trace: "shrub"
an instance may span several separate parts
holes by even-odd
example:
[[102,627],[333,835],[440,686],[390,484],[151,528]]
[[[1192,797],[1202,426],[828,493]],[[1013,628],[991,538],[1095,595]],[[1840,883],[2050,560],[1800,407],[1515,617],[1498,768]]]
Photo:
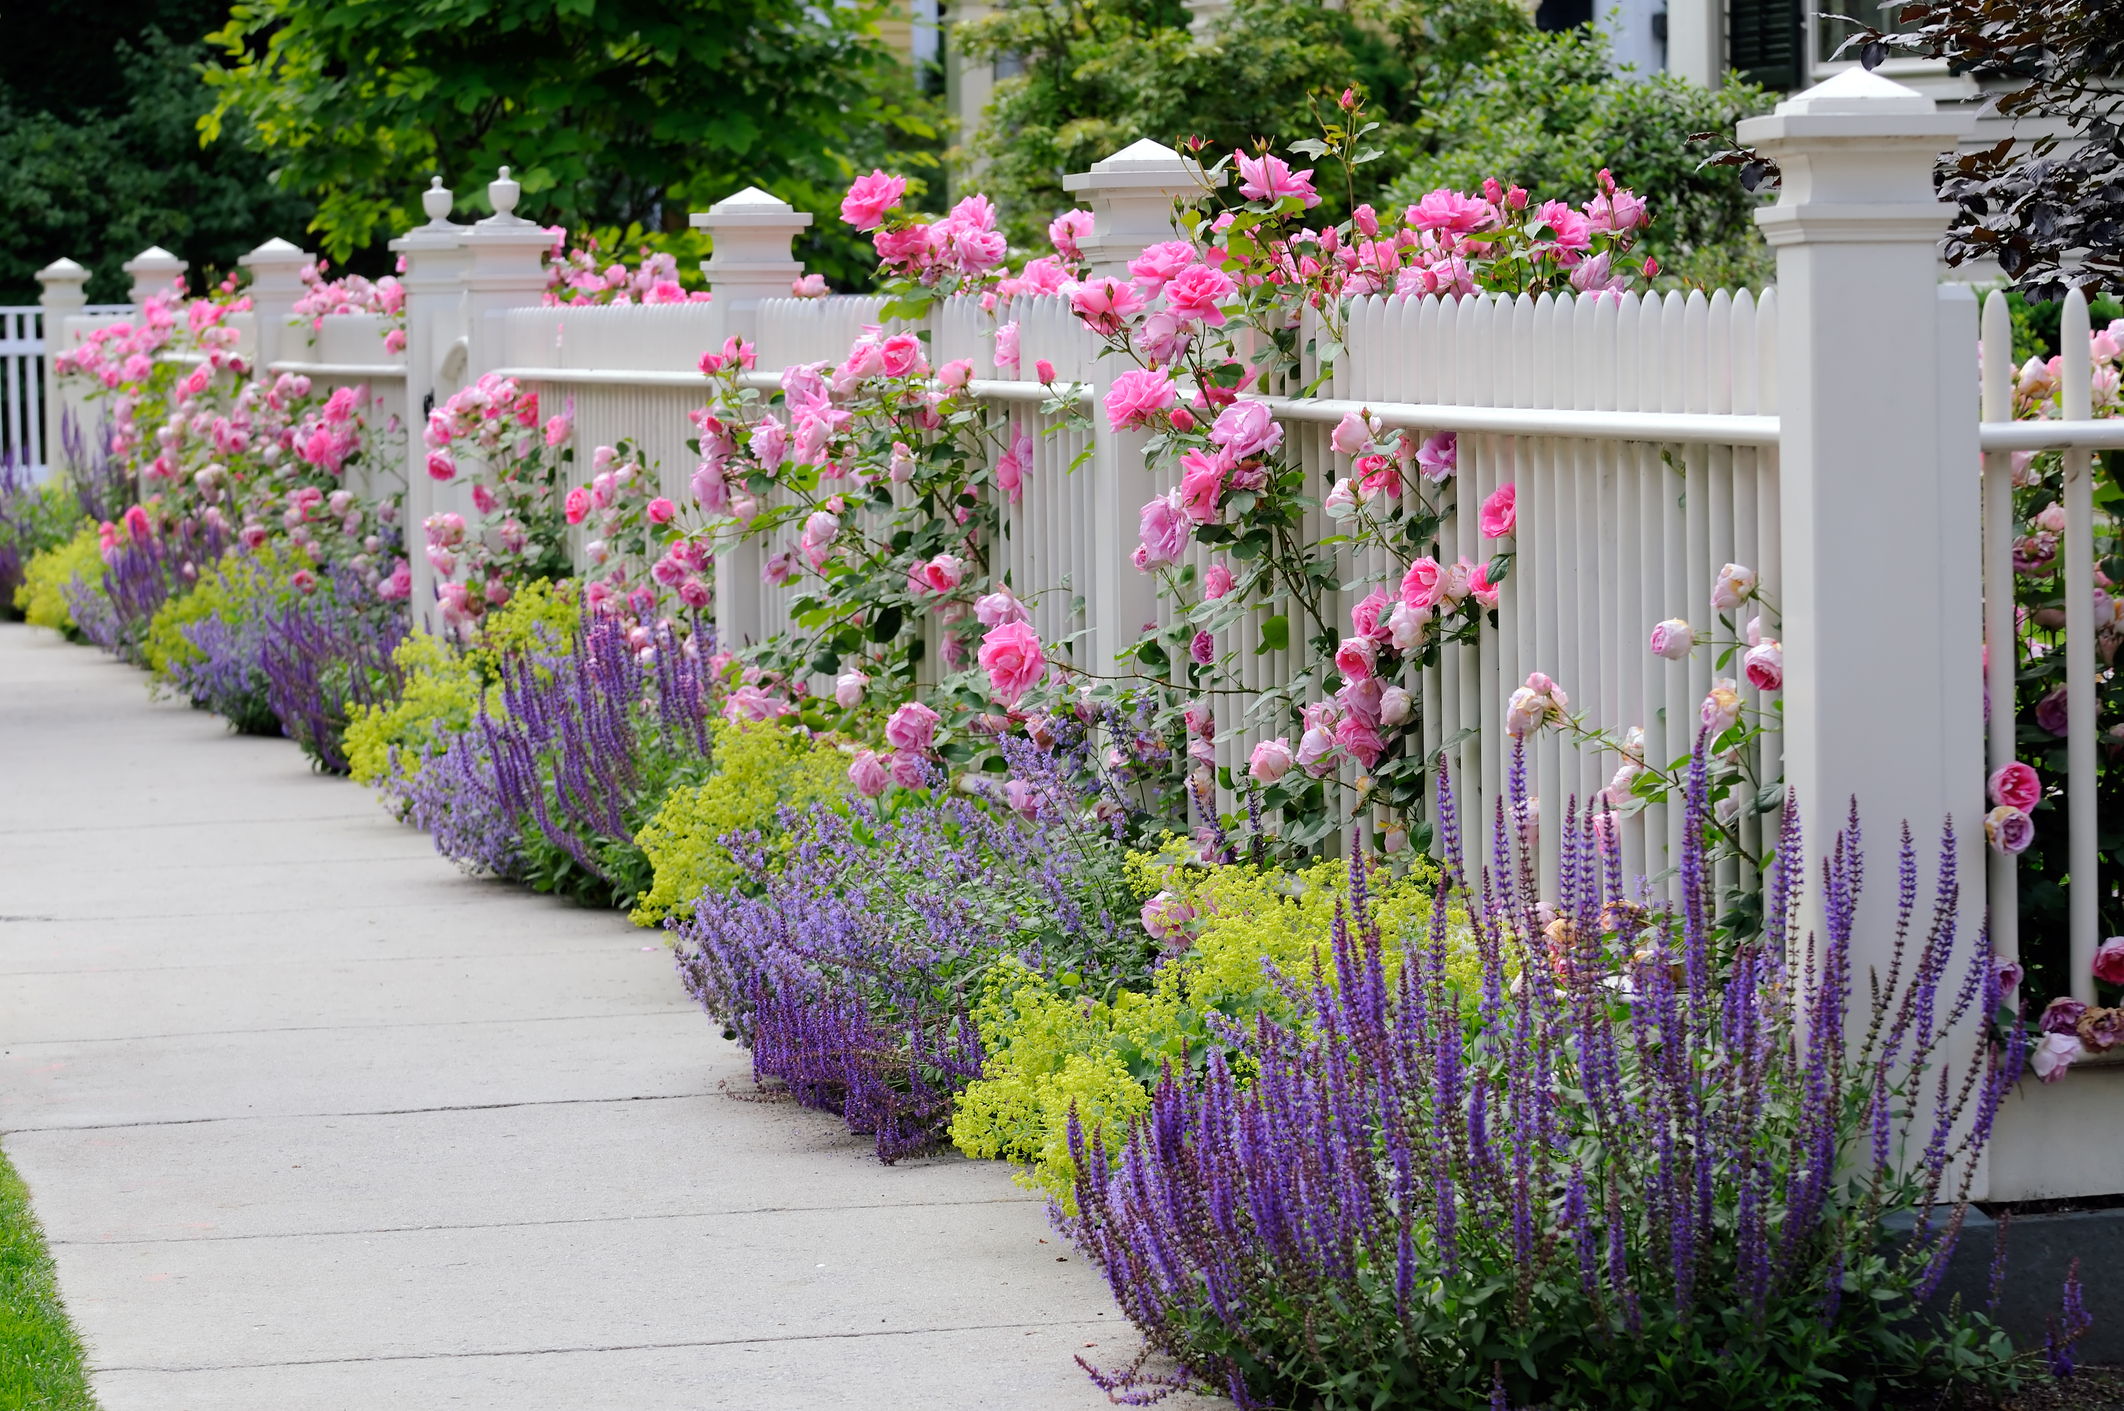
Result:
[[10,458],[0,458],[0,618],[19,614],[16,599],[24,581],[23,572],[27,562],[39,552],[65,544],[80,518],[76,500],[64,482],[56,477],[39,483],[29,481],[27,470]]
[[69,584],[80,584],[84,591],[99,583],[102,570],[97,527],[86,523],[66,543],[34,553],[23,568],[23,583],[14,592],[14,603],[30,624],[54,629],[78,638],[79,634],[65,590]]
[[714,774],[704,783],[674,790],[635,839],[653,868],[654,881],[630,915],[637,925],[651,925],[685,911],[706,891],[726,891],[744,875],[725,842],[727,835],[749,831],[773,854],[780,808],[803,808],[842,797],[848,791],[847,760],[836,748],[776,722],[717,722],[712,725]]

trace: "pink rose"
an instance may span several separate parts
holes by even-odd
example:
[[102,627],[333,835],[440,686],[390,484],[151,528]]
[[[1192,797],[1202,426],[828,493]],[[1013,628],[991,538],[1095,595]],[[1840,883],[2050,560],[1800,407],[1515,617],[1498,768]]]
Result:
[[1384,743],[1376,726],[1354,714],[1345,717],[1337,726],[1335,738],[1339,747],[1368,769],[1374,765],[1384,750]]
[[860,671],[851,668],[837,678],[835,686],[835,701],[843,709],[853,709],[861,703],[870,678]]
[[1984,824],[1987,840],[1994,850],[2004,855],[2016,855],[2024,851],[2032,844],[2035,830],[2032,818],[2026,811],[2011,805],[2000,805],[1985,816]]
[[1221,517],[1218,503],[1227,470],[1226,463],[1199,450],[1190,449],[1182,457],[1183,477],[1178,491],[1182,510],[1191,521],[1200,524],[1217,523]]
[[2045,1084],[2059,1081],[2077,1060],[2085,1055],[2085,1047],[2076,1035],[2068,1033],[2047,1033],[2029,1055],[2029,1067]]
[[1028,821],[1036,820],[1039,813],[1039,798],[1032,786],[1019,779],[1009,779],[1004,786],[1004,800],[1006,807]]
[[765,473],[773,476],[786,458],[789,444],[786,428],[775,417],[767,416],[755,427],[748,438],[749,447]]
[[1071,307],[1087,325],[1100,335],[1111,336],[1120,332],[1129,317],[1141,311],[1144,306],[1143,298],[1131,284],[1113,279],[1105,279],[1077,285],[1070,295]]
[[1111,426],[1117,430],[1148,424],[1155,415],[1171,407],[1176,399],[1176,390],[1171,378],[1164,372],[1133,369],[1118,375],[1104,400]]
[[669,498],[657,497],[649,502],[645,510],[646,517],[651,524],[660,525],[667,523],[676,516],[676,506]]
[[2098,949],[2092,963],[2092,972],[2097,979],[2113,984],[2124,984],[2124,936],[2108,938]]
[[922,355],[920,339],[912,333],[903,333],[887,338],[881,348],[885,372],[892,377],[920,376],[927,372],[928,364]]
[[1372,441],[1371,427],[1358,412],[1348,412],[1331,432],[1330,441],[1332,449],[1339,454],[1354,456],[1361,454]]
[[1094,229],[1094,213],[1088,210],[1074,209],[1063,213],[1052,220],[1047,227],[1050,241],[1059,256],[1072,260],[1080,258],[1080,242],[1091,235]]
[[1182,320],[1199,320],[1212,327],[1225,325],[1226,317],[1219,305],[1236,294],[1236,286],[1228,275],[1207,265],[1195,264],[1183,270],[1166,284],[1164,290],[1167,311]]
[[426,460],[427,473],[436,481],[448,481],[453,479],[456,473],[454,458],[446,447],[430,451]]
[[884,793],[890,781],[887,769],[874,751],[865,749],[858,752],[848,771],[848,777],[858,792],[865,797],[876,798]]
[[1005,587],[977,599],[974,605],[975,616],[984,628],[993,628],[1008,622],[1029,620],[1022,603]]
[[1022,620],[1011,620],[998,625],[985,635],[977,655],[978,664],[987,671],[993,693],[1007,709],[1014,708],[1024,692],[1044,677],[1047,667],[1040,639],[1030,624]]
[[1487,578],[1487,570],[1489,563],[1471,565],[1467,575],[1468,591],[1484,608],[1494,609],[1499,605],[1501,590],[1498,585],[1492,585]]
[[1294,174],[1285,162],[1271,155],[1250,157],[1242,151],[1234,153],[1241,178],[1240,192],[1248,201],[1277,201],[1290,196],[1301,197],[1306,208],[1318,205],[1320,200],[1312,185],[1312,168]]
[[1508,481],[1481,502],[1479,520],[1482,537],[1494,539],[1513,535],[1516,526],[1515,485]]
[[1234,462],[1273,452],[1283,443],[1283,429],[1267,408],[1258,402],[1240,401],[1228,406],[1218,417],[1208,434],[1209,441],[1223,447]]
[[1335,655],[1335,666],[1347,680],[1356,681],[1371,678],[1375,673],[1378,644],[1368,635],[1343,639]]
[[1335,768],[1338,753],[1332,728],[1326,725],[1317,725],[1303,732],[1296,756],[1296,762],[1304,772],[1316,778],[1324,776]]
[[1137,567],[1141,569],[1177,562],[1185,548],[1188,538],[1188,521],[1180,505],[1178,491],[1146,503],[1140,511],[1139,524],[1141,543]]
[[907,188],[906,179],[896,176],[888,176],[880,170],[874,170],[870,175],[857,178],[844,197],[840,209],[843,220],[862,232],[871,231],[881,224],[889,212],[899,205]]
[[1435,558],[1427,555],[1415,560],[1403,578],[1400,591],[1402,603],[1411,608],[1421,610],[1435,608],[1444,598],[1445,576]]
[[1190,640],[1189,649],[1190,658],[1198,665],[1209,666],[1214,664],[1216,657],[1216,646],[1213,634],[1206,629],[1197,631]]
[[1744,655],[1744,668],[1749,681],[1761,691],[1773,691],[1781,689],[1783,677],[1781,644],[1773,639],[1760,642]]
[[972,375],[972,362],[968,359],[955,359],[946,363],[939,370],[938,377],[943,386],[952,391],[962,391],[969,385]]
[[317,584],[316,575],[310,569],[298,569],[291,575],[289,580],[292,586],[306,595],[314,592]]
[[925,789],[929,787],[931,776],[930,769],[921,755],[910,751],[901,751],[892,757],[890,763],[891,774],[894,782],[907,789]]
[[1126,266],[1136,287],[1145,297],[1156,297],[1173,278],[1196,261],[1197,253],[1193,245],[1183,239],[1152,244]]
[[565,517],[570,525],[579,525],[586,518],[591,508],[591,494],[586,488],[578,487],[569,492],[565,500]]
[[1018,435],[997,462],[994,471],[997,483],[1005,492],[1010,503],[1017,504],[1021,500],[1024,477],[1032,459],[1033,445],[1030,436]]
[[937,712],[918,702],[908,702],[897,708],[888,719],[885,732],[888,742],[897,750],[921,752],[931,748],[936,728],[942,719]]
[[1443,231],[1459,234],[1482,228],[1494,219],[1495,213],[1490,203],[1442,187],[1433,190],[1404,212],[1405,223],[1421,231]]
[[1168,891],[1161,891],[1144,904],[1139,916],[1146,931],[1153,939],[1169,944],[1177,937],[1184,946],[1187,938],[1184,927],[1195,918],[1195,909]]
[[1457,466],[1457,433],[1446,431],[1436,433],[1424,441],[1414,458],[1422,474],[1434,483],[1441,483],[1453,473]]
[[1248,767],[1249,776],[1263,784],[1273,784],[1291,769],[1295,756],[1285,736],[1258,743],[1251,754]]
[[956,556],[948,553],[942,553],[930,560],[918,560],[909,568],[909,591],[917,596],[944,596],[958,587],[964,576],[964,561]]
[[1651,631],[1649,646],[1652,653],[1670,661],[1681,661],[1689,655],[1694,645],[1694,632],[1685,620],[1676,618],[1658,622]]
[[1203,581],[1205,598],[1212,600],[1220,599],[1231,591],[1234,583],[1233,576],[1228,568],[1220,562],[1211,564],[1205,572]]
[[2030,765],[2015,760],[1992,774],[1988,782],[1988,791],[1995,805],[2009,805],[2029,812],[2042,800],[2043,790],[2039,775]]
[[1716,682],[1701,704],[1699,714],[1700,724],[1707,729],[1714,740],[1737,723],[1742,707],[1742,700],[1737,689],[1737,682],[1730,678],[1721,678]]
[[996,368],[1007,368],[1015,374],[1020,364],[1019,341],[1019,327],[1016,321],[1001,324],[995,331],[993,362]]
[[1755,592],[1758,580],[1755,571],[1729,562],[1720,572],[1712,590],[1711,604],[1717,612],[1726,612],[1736,609]]
[[1385,620],[1390,608],[1390,601],[1383,587],[1375,589],[1351,609],[1352,628],[1358,635],[1378,642],[1387,640],[1390,635]]
[[692,608],[702,608],[708,605],[713,594],[706,581],[697,576],[689,575],[678,586],[677,592],[682,602]]

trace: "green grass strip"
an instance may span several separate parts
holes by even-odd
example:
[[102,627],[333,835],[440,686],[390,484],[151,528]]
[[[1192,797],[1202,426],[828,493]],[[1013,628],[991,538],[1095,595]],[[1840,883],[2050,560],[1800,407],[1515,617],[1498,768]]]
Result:
[[0,1411],[96,1411],[84,1368],[84,1349],[62,1306],[53,1266],[42,1232],[30,1208],[28,1189],[4,1156],[0,1154]]

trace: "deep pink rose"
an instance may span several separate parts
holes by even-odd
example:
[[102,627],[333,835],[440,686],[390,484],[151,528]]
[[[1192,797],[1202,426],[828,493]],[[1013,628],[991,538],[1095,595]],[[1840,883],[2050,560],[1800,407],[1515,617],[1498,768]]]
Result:
[[907,188],[906,179],[896,176],[888,176],[880,170],[874,170],[870,175],[857,178],[844,197],[840,207],[842,218],[860,231],[874,230],[892,209],[898,206]]
[[1167,311],[1180,319],[1199,320],[1212,327],[1225,325],[1226,317],[1219,305],[1234,295],[1237,287],[1228,275],[1207,265],[1195,264],[1183,270],[1164,286]]
[[1508,481],[1483,500],[1479,514],[1480,530],[1483,537],[1495,539],[1512,535],[1516,527],[1515,485]]
[[921,342],[915,334],[903,333],[887,338],[881,348],[885,373],[894,377],[921,376],[929,370],[926,360],[922,355]]
[[1134,285],[1147,297],[1156,297],[1173,278],[1196,261],[1197,255],[1195,247],[1187,241],[1173,240],[1151,245],[1127,265],[1128,272],[1134,277]]
[[1306,209],[1319,204],[1320,200],[1312,185],[1313,169],[1293,173],[1285,162],[1271,155],[1250,157],[1243,152],[1235,152],[1236,163],[1242,178],[1240,192],[1248,201],[1277,201],[1290,196],[1302,196]]
[[2041,800],[2043,793],[2040,777],[2032,767],[2020,761],[2013,761],[1992,774],[1988,782],[1989,793],[1994,805],[2009,805],[2030,812]]
[[578,487],[569,492],[565,501],[565,516],[569,524],[577,525],[583,522],[591,508],[591,494],[586,488]]
[[1234,583],[1233,576],[1228,568],[1221,563],[1212,563],[1204,574],[1204,597],[1213,600],[1220,599],[1231,591]]
[[1234,462],[1273,452],[1283,443],[1283,429],[1265,406],[1253,401],[1240,401],[1228,406],[1218,417],[1208,434],[1210,442],[1223,447]]
[[1078,285],[1070,295],[1072,308],[1083,321],[1096,332],[1108,336],[1119,333],[1129,317],[1141,311],[1144,306],[1144,299],[1130,283],[1111,278]]
[[1163,372],[1135,369],[1119,374],[1104,400],[1111,426],[1117,430],[1149,424],[1156,415],[1171,407],[1176,399],[1176,390],[1171,378]]
[[1139,526],[1142,541],[1137,566],[1141,569],[1177,562],[1187,543],[1189,531],[1188,521],[1178,502],[1178,492],[1154,499],[1143,506],[1140,513]]
[[1781,644],[1773,639],[1760,642],[1744,655],[1744,667],[1749,681],[1760,690],[1771,692],[1782,688],[1783,668]]
[[1401,587],[1401,602],[1413,609],[1428,609],[1436,607],[1444,598],[1445,575],[1435,558],[1427,555],[1414,561],[1402,580]]
[[977,654],[978,664],[987,671],[993,693],[1007,709],[1014,708],[1024,692],[1043,678],[1047,669],[1043,647],[1037,634],[1028,622],[1018,619],[1001,623],[985,634]]
[[1217,523],[1221,517],[1219,501],[1228,467],[1220,458],[1210,456],[1202,451],[1191,449],[1182,456],[1183,477],[1179,489],[1182,510],[1191,521],[1200,524]]
[[657,525],[668,523],[676,514],[676,505],[669,498],[658,497],[651,500],[645,509],[646,516],[650,523]]
[[2096,978],[2112,984],[2124,984],[2124,936],[2109,938],[2100,946],[2092,963],[2092,972]]

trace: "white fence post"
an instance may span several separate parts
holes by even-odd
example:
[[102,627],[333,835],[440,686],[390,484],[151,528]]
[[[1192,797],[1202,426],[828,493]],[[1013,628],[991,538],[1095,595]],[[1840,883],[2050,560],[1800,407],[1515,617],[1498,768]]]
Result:
[[[1089,469],[1093,477],[1094,590],[1087,592],[1092,649],[1086,665],[1095,672],[1110,672],[1118,654],[1134,642],[1156,617],[1155,581],[1134,567],[1129,556],[1139,539],[1139,509],[1156,488],[1146,474],[1142,454],[1148,432],[1113,430],[1099,401],[1124,365],[1112,358],[1099,363],[1088,398],[1095,450]],[[1064,185],[1094,213],[1094,233],[1079,242],[1094,278],[1127,278],[1126,265],[1149,245],[1174,238],[1173,201],[1199,197],[1205,190],[1198,164],[1147,138],[1093,165],[1088,172],[1065,176]]]
[[63,390],[55,371],[56,356],[70,345],[67,324],[86,307],[85,286],[89,271],[64,256],[37,272],[37,277],[42,287],[39,303],[43,311],[44,356],[42,381],[43,463],[49,470],[57,470],[65,453],[61,432],[66,409]]
[[188,268],[188,262],[157,246],[151,246],[120,267],[133,279],[130,297],[135,306],[143,304],[150,295],[167,292],[173,283],[184,275]]
[[405,260],[406,376],[406,491],[403,520],[404,550],[412,574],[411,608],[415,624],[434,629],[435,576],[422,551],[421,525],[434,506],[435,482],[427,475],[423,433],[435,390],[442,385],[446,396],[463,380],[466,357],[464,272],[470,260],[463,243],[467,229],[448,220],[455,199],[437,176],[420,198],[429,222],[390,242],[389,248]]
[[1944,819],[1952,815],[1959,845],[1963,955],[1981,923],[1983,764],[1975,301],[1941,298],[1937,244],[1952,211],[1934,196],[1933,163],[1975,120],[1937,110],[1932,98],[1855,68],[1740,124],[1739,137],[1782,164],[1781,200],[1755,217],[1779,256],[1781,438],[1785,775],[1803,810],[1811,907],[1802,923],[1820,933],[1819,864],[1855,796],[1862,811],[1870,866],[1853,941],[1856,1022],[1863,1026],[1867,968],[1886,970],[1894,935],[1893,857],[1900,823],[1908,821],[1929,877]]
[[260,376],[284,355],[284,343],[294,304],[301,298],[303,289],[301,272],[315,257],[286,241],[275,236],[239,258],[238,263],[252,272],[253,279],[249,288],[255,325],[256,355]]
[[[815,219],[757,187],[749,187],[689,217],[691,226],[708,232],[713,242],[712,257],[699,265],[710,284],[723,333],[758,341],[761,300],[789,296],[793,282],[803,276],[803,265],[792,257],[793,240]],[[765,601],[761,578],[764,548],[757,540],[727,534],[716,544],[715,613],[718,643],[726,648],[762,638],[765,630]]]

